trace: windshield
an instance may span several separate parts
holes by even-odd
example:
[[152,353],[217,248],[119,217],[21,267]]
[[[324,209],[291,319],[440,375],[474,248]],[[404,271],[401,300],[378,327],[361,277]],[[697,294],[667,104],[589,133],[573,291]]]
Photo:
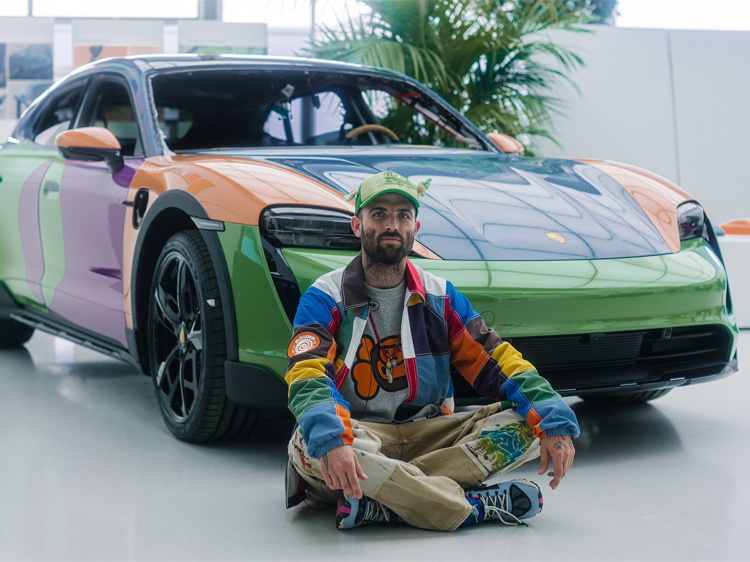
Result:
[[397,144],[459,147],[481,149],[486,144],[457,113],[447,110],[425,92],[395,78],[339,72],[315,72],[307,70],[256,70],[222,69],[163,73],[153,77],[151,82],[160,128],[167,146],[174,152],[229,147],[303,146],[332,146]]

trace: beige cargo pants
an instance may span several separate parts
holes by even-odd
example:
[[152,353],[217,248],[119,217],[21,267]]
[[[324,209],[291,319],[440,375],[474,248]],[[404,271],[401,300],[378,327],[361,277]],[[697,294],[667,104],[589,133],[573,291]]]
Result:
[[[431,530],[456,530],[469,515],[472,508],[464,496],[464,490],[476,489],[483,481],[512,469],[539,456],[539,442],[524,419],[506,402],[481,407],[477,410],[400,424],[386,424],[352,421],[354,440],[352,445],[368,480],[360,482],[363,493],[390,508],[410,525]],[[293,466],[304,480],[308,498],[325,503],[335,503],[341,491],[331,491],[326,485],[317,459],[309,457],[300,428],[296,429],[289,444],[288,451]]]

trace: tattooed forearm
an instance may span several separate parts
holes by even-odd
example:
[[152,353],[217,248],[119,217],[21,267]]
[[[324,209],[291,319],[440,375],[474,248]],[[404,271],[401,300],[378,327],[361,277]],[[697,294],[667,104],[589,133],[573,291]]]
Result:
[[322,458],[326,469],[327,471],[329,467],[328,457],[328,453],[325,453]]

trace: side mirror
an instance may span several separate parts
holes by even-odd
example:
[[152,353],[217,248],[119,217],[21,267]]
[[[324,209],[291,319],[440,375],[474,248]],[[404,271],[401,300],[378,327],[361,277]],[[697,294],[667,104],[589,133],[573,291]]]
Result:
[[490,133],[486,136],[505,153],[514,156],[523,156],[524,148],[522,144],[516,139],[507,135],[499,133]]
[[64,158],[89,161],[104,161],[112,173],[116,173],[124,167],[121,146],[116,137],[107,129],[100,127],[84,127],[63,132],[56,136],[55,143]]

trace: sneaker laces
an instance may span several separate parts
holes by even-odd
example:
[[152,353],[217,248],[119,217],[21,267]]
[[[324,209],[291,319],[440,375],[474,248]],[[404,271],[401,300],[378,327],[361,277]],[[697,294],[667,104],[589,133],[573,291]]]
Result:
[[362,520],[370,522],[390,522],[390,515],[387,508],[378,502],[363,495],[363,500],[365,500],[365,511]]
[[[508,494],[504,493],[499,495],[481,496],[475,498],[483,503],[484,511],[484,516],[485,520],[492,520],[497,519],[504,524],[514,526],[529,526],[522,521],[508,510]],[[512,521],[507,520],[501,515],[507,515]]]

